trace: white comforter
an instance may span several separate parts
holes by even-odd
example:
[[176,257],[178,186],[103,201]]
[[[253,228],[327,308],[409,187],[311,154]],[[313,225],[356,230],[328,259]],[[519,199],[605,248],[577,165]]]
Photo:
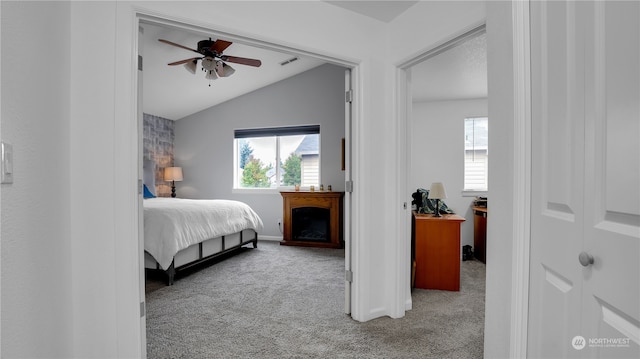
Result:
[[169,268],[175,254],[181,250],[205,240],[238,232],[244,229],[253,229],[260,232],[264,224],[261,219],[246,203],[230,200],[200,200],[169,198],[153,198],[144,200],[144,242],[145,250],[153,256],[163,269]]

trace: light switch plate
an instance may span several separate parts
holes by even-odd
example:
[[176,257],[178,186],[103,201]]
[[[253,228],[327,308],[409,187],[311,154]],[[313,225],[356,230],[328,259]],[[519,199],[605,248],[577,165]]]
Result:
[[1,156],[0,167],[0,183],[4,184],[7,183],[13,183],[13,146],[7,143],[3,142],[0,145]]

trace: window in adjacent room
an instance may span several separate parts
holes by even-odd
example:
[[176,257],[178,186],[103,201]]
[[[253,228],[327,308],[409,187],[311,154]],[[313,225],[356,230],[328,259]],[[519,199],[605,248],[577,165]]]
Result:
[[293,188],[296,183],[302,187],[319,186],[320,181],[320,130],[319,125],[247,129],[234,130],[234,189],[266,189]]
[[464,123],[465,154],[464,158],[464,191],[479,192],[488,191],[488,118],[484,117],[478,117],[474,118],[465,118]]

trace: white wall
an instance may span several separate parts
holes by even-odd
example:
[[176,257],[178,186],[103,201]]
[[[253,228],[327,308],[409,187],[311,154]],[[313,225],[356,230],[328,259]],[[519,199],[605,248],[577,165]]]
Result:
[[[415,189],[410,189],[408,175],[409,171],[408,156],[413,154],[407,149],[408,133],[410,119],[404,121],[406,107],[405,98],[398,95],[407,89],[397,86],[405,86],[404,82],[398,80],[404,75],[398,69],[433,48],[483,24],[486,16],[485,3],[481,1],[420,1],[388,25],[388,44],[389,63],[393,64],[385,75],[389,77],[386,96],[388,108],[388,116],[396,120],[386,122],[393,127],[382,129],[387,137],[393,136],[396,140],[390,146],[394,149],[392,153],[395,163],[394,170],[387,174],[394,177],[396,192],[388,191],[388,200],[392,205],[393,214],[385,218],[394,229],[390,236],[401,239],[397,242],[388,241],[385,250],[389,257],[395,257],[399,266],[397,277],[387,279],[398,283],[398,293],[408,286],[410,279],[409,267],[410,257],[410,213],[403,209],[403,204],[408,202],[411,194]],[[404,310],[411,307],[411,292],[407,291],[396,299],[395,304],[404,300],[404,308],[396,308],[397,312],[404,314]]]
[[282,198],[278,192],[264,194],[233,193],[233,137],[235,129],[299,125],[304,124],[319,124],[321,131],[321,183],[326,186],[330,184],[334,191],[344,191],[344,173],[341,169],[341,140],[345,137],[344,68],[336,65],[325,64],[298,75],[179,120],[175,122],[175,149],[174,164],[183,167],[184,181],[178,184],[179,196],[186,198],[219,198],[240,200],[250,205],[262,219],[265,226],[260,235],[282,237],[277,221],[282,218]]
[[[485,21],[487,25],[487,59],[489,103],[488,108],[491,130],[489,141],[491,156],[489,164],[489,193],[491,214],[488,218],[487,237],[486,294],[485,325],[484,335],[485,341],[484,358],[510,358],[510,340],[512,333],[511,312],[513,240],[514,236],[513,223],[514,219],[513,196],[514,167],[513,156],[514,149],[513,136],[514,101],[512,5],[510,1],[456,2],[448,4],[441,2],[421,2],[409,12],[402,15],[391,24],[390,35],[391,39],[403,38],[410,41],[400,41],[392,42],[392,53],[399,54],[397,64],[408,60],[461,33],[462,28],[469,30]],[[444,14],[455,14],[456,22],[446,24],[451,18]],[[438,8],[441,10],[428,12],[428,7]],[[418,6],[424,7],[424,11],[420,11]]]
[[[130,278],[117,278],[116,267],[120,261],[116,254],[116,195],[131,191],[125,186],[117,187],[116,179],[127,177],[126,164],[120,161],[116,162],[115,153],[116,146],[126,146],[126,134],[115,134],[115,93],[116,85],[114,49],[116,42],[116,32],[112,29],[116,19],[116,7],[107,2],[71,2],[71,191],[72,257],[74,269],[71,278],[73,282],[73,322],[74,356],[79,357],[118,356],[117,289],[118,280],[125,282]],[[98,54],[91,44],[101,44],[101,56],[87,56],[87,54]],[[126,213],[127,209],[121,208],[122,213]]]
[[[379,43],[383,32],[379,22],[359,16],[323,2],[307,2],[98,2],[72,2],[72,56],[75,60],[72,67],[72,146],[77,152],[92,149],[93,140],[103,145],[94,153],[101,157],[109,153],[114,162],[103,164],[99,170],[87,161],[90,153],[79,153],[72,158],[72,183],[84,193],[90,183],[98,183],[100,207],[87,210],[87,203],[72,194],[72,236],[74,264],[79,269],[73,272],[74,288],[74,354],[78,357],[134,357],[140,355],[140,327],[136,322],[139,310],[137,245],[136,192],[136,171],[138,152],[135,140],[136,42],[138,31],[135,15],[137,11],[221,31],[296,48],[330,57],[338,57],[346,62],[361,63],[355,76],[359,88],[367,88],[366,92],[356,94],[356,112],[367,121],[367,127],[377,128],[389,118],[371,108],[371,103],[382,97],[384,82],[367,59]],[[363,250],[354,261],[354,302],[358,302],[352,314],[357,320],[366,320],[389,313],[387,299],[382,293],[391,291],[390,283],[386,282],[371,286],[369,276],[382,277],[392,270],[392,264],[384,258],[383,245],[389,236],[370,234],[388,231],[385,221],[376,221],[375,227],[370,225],[367,211],[356,211],[354,235],[367,239],[368,252],[383,253],[370,261],[372,255]],[[358,195],[368,186],[363,181],[354,197],[359,208],[379,208],[383,204],[370,205],[371,197]],[[374,165],[365,158],[358,168],[354,169],[356,179],[371,177],[362,174]],[[372,177],[369,181],[371,188],[383,188],[394,185],[386,183],[384,178]],[[85,61],[87,54],[101,53],[92,61]],[[334,41],[348,33],[350,41]],[[353,145],[359,148],[363,146],[357,137]],[[96,132],[100,135],[92,139],[86,135]]]
[[417,102],[413,103],[412,118],[411,148],[412,158],[409,179],[409,185],[412,192],[419,188],[429,189],[432,182],[443,182],[448,198],[443,201],[459,215],[467,220],[461,224],[461,245],[473,245],[473,212],[470,207],[474,197],[463,197],[462,192],[464,185],[464,118],[471,117],[482,117],[487,116],[487,99],[472,99],[468,100],[458,100],[423,102]]
[[[385,315],[400,317],[404,315],[406,298],[404,290],[408,282],[408,275],[405,283],[397,281],[408,268],[408,261],[402,262],[399,242],[387,240],[396,236],[405,195],[392,190],[398,188],[397,171],[384,171],[380,175],[380,168],[396,168],[398,148],[406,139],[399,139],[395,108],[396,90],[395,68],[398,62],[435,45],[448,35],[459,34],[482,23],[485,17],[484,4],[477,2],[421,2],[413,9],[387,25],[317,1],[300,2],[251,2],[179,4],[171,2],[135,3],[141,9],[150,9],[153,14],[170,14],[173,19],[187,20],[191,23],[329,56],[334,56],[358,65],[355,72],[354,135],[352,146],[354,152],[353,175],[354,182],[352,227],[353,231],[353,319],[364,321]],[[131,45],[123,41],[117,48],[126,54]],[[389,44],[388,50],[381,56],[380,44]],[[127,26],[127,18],[118,24]]]
[[1,184],[2,294],[2,346],[1,357],[71,357],[72,335],[71,259],[69,187],[70,162],[69,129],[70,102],[69,83],[70,68],[69,3],[2,2],[1,34],[2,74],[1,140],[14,145],[14,184]]
[[485,1],[420,1],[391,22],[388,27],[389,47],[386,53],[394,64],[398,64],[411,59],[467,31],[484,24],[487,15]]
[[511,293],[512,288],[514,227],[513,189],[514,173],[514,97],[512,7],[510,2],[487,2],[487,58],[490,130],[489,141],[490,154],[489,169],[489,182],[490,214],[487,219],[486,275],[485,340],[485,358],[510,358],[510,338],[513,333],[511,326]]
[[[354,153],[358,155],[353,167],[355,184],[353,229],[354,237],[354,319],[367,320],[383,315],[404,316],[404,284],[393,281],[408,265],[399,260],[397,230],[405,196],[385,189],[397,188],[399,180],[393,170],[380,175],[379,168],[396,168],[399,140],[396,120],[395,65],[483,21],[486,15],[483,2],[422,2],[389,24],[365,18],[322,2],[72,2],[70,16],[67,3],[45,6],[43,11],[32,11],[28,7],[44,5],[20,3],[20,10],[12,11],[2,1],[2,67],[15,63],[11,70],[39,68],[43,61],[32,53],[36,43],[54,54],[47,62],[62,65],[10,80],[2,73],[2,127],[15,126],[14,145],[26,143],[27,162],[16,156],[17,164],[29,164],[11,189],[2,188],[2,321],[17,326],[13,335],[2,329],[2,344],[15,355],[37,356],[47,349],[49,355],[68,357],[140,357],[139,292],[136,202],[137,158],[135,108],[135,51],[138,28],[134,13],[138,11],[343,59],[358,64],[356,74]],[[505,205],[497,214],[507,214],[501,221],[489,222],[489,250],[487,310],[487,353],[503,357],[509,332],[506,301],[509,296],[509,224],[509,199],[491,191],[492,206]],[[497,5],[492,5],[488,25],[489,52],[509,59],[511,39],[500,37],[499,30],[510,34],[510,27],[502,27],[511,17]],[[26,264],[45,263],[45,254],[55,269],[15,264],[19,261],[8,258],[14,248],[18,258],[34,248],[44,248]],[[489,171],[509,190],[510,163],[492,166]],[[488,113],[508,128],[507,104]],[[5,98],[9,88],[16,88],[19,107],[14,113]],[[508,135],[490,146],[508,159]],[[492,101],[491,84],[504,69],[490,67],[490,94]],[[5,41],[26,49],[7,55]],[[510,101],[507,90],[495,95],[496,101]],[[36,214],[46,213],[43,224],[34,226]],[[43,173],[41,162],[58,165]],[[57,138],[42,138],[41,128]],[[70,79],[70,97],[65,90],[65,79]],[[24,199],[35,192],[39,202]],[[31,181],[46,177],[46,186]],[[12,311],[23,315],[19,321]],[[498,66],[504,62],[490,58]],[[24,120],[38,117],[35,123]]]

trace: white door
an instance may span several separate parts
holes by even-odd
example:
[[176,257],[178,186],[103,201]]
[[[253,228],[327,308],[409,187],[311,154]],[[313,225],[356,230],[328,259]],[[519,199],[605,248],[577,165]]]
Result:
[[528,356],[534,358],[635,358],[640,357],[640,122],[640,2],[545,2],[531,1],[532,154],[531,249]]

